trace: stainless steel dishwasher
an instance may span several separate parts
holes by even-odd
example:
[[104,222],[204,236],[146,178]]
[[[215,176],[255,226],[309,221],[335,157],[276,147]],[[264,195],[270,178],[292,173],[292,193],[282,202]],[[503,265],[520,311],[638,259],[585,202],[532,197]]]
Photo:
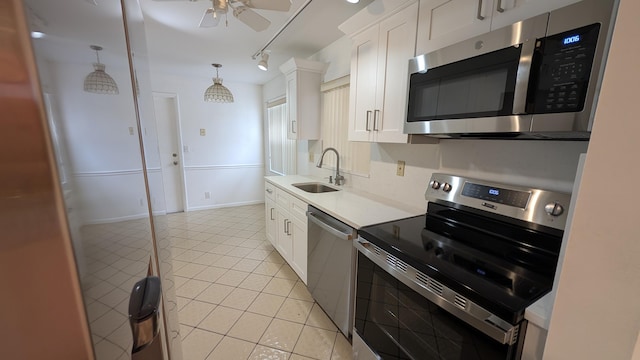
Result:
[[353,320],[352,312],[353,306],[353,293],[354,253],[352,241],[356,236],[357,230],[310,205],[307,212],[308,222],[308,288],[313,297],[322,308],[347,338],[352,330]]

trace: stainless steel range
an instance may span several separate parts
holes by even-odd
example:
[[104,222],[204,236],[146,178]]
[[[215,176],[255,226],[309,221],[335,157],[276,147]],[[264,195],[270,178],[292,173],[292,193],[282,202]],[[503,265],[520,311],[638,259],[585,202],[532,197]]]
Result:
[[359,237],[354,243],[357,250],[356,308],[353,337],[355,359],[520,359],[527,323],[524,317],[525,309],[551,290],[566,220],[565,206],[569,206],[570,194],[501,184],[442,174],[434,174],[425,195],[428,205],[426,215],[362,228],[358,231]]

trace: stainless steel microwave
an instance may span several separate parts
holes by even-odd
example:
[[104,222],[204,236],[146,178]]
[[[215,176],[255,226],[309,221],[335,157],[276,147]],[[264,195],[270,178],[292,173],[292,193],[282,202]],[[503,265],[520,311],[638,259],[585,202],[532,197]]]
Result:
[[414,58],[409,61],[409,76],[408,107],[404,130],[408,134],[421,134],[444,138],[478,138],[555,139],[588,140],[592,128],[596,102],[602,77],[617,5],[617,0],[584,0],[579,2]]

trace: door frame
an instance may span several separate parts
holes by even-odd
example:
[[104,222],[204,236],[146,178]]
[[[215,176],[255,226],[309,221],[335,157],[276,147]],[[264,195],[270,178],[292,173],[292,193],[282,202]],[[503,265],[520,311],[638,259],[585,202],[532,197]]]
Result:
[[[187,199],[188,191],[186,185],[186,176],[184,162],[184,150],[182,136],[182,130],[180,112],[180,101],[178,93],[152,91],[152,95],[153,97],[174,99],[175,103],[175,110],[176,128],[175,128],[178,146],[178,154],[180,171],[180,175],[182,198],[182,204],[183,212],[187,212],[188,208]],[[156,126],[158,129],[157,117],[155,117],[156,122]],[[163,188],[164,186],[164,177],[163,179]],[[166,201],[166,192],[165,194],[165,203]],[[160,141],[158,138],[158,146]],[[160,169],[162,172],[162,164]],[[165,205],[165,213],[166,211],[166,203]]]

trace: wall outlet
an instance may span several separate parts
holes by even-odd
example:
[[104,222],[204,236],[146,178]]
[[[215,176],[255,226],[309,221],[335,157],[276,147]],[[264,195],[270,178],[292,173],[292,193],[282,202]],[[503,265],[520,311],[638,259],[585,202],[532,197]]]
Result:
[[144,203],[143,198],[140,198],[139,201],[140,206],[144,206]]
[[134,128],[132,127],[130,127],[128,128],[129,132],[130,135],[134,135]]
[[189,153],[190,151],[190,150],[189,146],[185,145],[183,147],[183,152],[185,153]]
[[204,195],[205,199],[210,199],[211,197],[211,196],[210,192],[205,192]]
[[405,161],[402,161],[400,159],[397,163],[397,170],[396,175],[399,176],[404,176],[405,166]]
[[314,161],[314,154],[313,152],[309,152],[308,156],[310,164],[311,163],[315,162]]
[[200,130],[200,136],[205,136],[206,134],[206,129],[202,128]]

